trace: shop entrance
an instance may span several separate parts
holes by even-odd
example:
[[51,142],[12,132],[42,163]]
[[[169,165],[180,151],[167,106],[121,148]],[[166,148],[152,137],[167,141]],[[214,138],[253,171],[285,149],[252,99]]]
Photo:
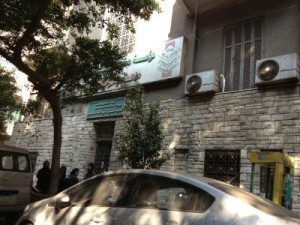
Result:
[[[279,152],[268,152],[252,151],[250,154],[250,160],[252,164],[250,186],[250,191],[253,192],[254,186],[258,185],[253,183],[256,180],[260,180],[260,191],[264,196],[266,198],[274,202],[279,205],[282,205],[290,209],[292,208],[292,194],[294,174],[294,159],[286,154]],[[260,165],[260,170],[259,179],[256,179],[257,174],[255,172],[255,167]]]
[[96,132],[96,142],[97,146],[95,158],[95,173],[97,174],[109,170],[109,165],[111,153],[112,145],[112,141],[114,133],[115,122],[114,122],[108,121],[110,122],[106,122],[96,123],[94,124]]

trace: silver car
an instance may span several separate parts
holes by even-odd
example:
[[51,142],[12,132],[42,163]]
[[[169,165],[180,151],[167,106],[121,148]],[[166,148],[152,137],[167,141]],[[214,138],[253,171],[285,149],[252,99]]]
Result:
[[285,208],[233,186],[209,178],[194,178],[174,173],[152,170],[126,170],[105,173],[80,183],[52,197],[27,206],[22,217],[18,220],[17,225],[48,225],[53,224],[58,225],[62,224],[67,225],[155,225],[216,225],[220,224],[225,225],[296,225],[300,225],[300,216]]

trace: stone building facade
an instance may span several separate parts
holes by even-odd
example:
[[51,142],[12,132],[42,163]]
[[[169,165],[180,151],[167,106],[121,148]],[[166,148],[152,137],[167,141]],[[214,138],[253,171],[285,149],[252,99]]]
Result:
[[[146,92],[144,97],[149,101],[161,95],[163,128],[165,137],[162,152],[169,153],[170,157],[161,169],[173,171],[181,171],[208,176],[233,183],[249,191],[253,174],[254,183],[253,192],[264,195],[267,187],[264,165],[252,171],[250,153],[254,151],[267,152],[278,152],[286,154],[294,159],[294,172],[292,192],[292,210],[300,213],[300,88],[298,79],[288,81],[280,80],[275,84],[258,86],[254,84],[257,71],[255,62],[258,60],[293,53],[300,54],[300,1],[290,0],[282,2],[267,0],[263,2],[254,0],[232,1],[225,0],[211,1],[206,0],[200,1],[181,0],[174,2],[169,31],[169,41],[183,36],[186,44],[182,48],[183,62],[178,74],[173,79],[164,79],[153,82],[144,82]],[[76,167],[83,171],[88,162],[98,162],[98,166],[105,170],[114,170],[122,168],[113,147],[122,132],[122,114],[89,118],[91,103],[68,106],[63,112],[63,136],[61,162],[70,169]],[[16,123],[12,137],[12,143],[27,148],[38,156],[36,164],[39,168],[44,160],[51,158],[52,141],[51,114],[42,118]],[[187,95],[185,77],[191,74],[213,70],[225,76],[224,91],[213,93],[198,93],[194,95]],[[122,92],[110,91],[99,95],[97,101],[101,101],[123,97]],[[271,173],[275,173],[273,167]]]
[[[295,168],[293,203],[293,210],[298,211],[300,207],[300,130],[300,99],[299,85],[292,85],[282,89],[262,91],[255,89],[240,92],[216,94],[213,99],[208,96],[197,99],[167,100],[163,101],[161,114],[163,119],[164,135],[164,148],[171,156],[162,169],[173,171],[184,171],[197,174],[204,174],[205,152],[212,150],[226,151],[235,150],[240,151],[240,186],[248,190],[250,183],[251,164],[249,160],[249,151],[254,150],[281,150],[296,159]],[[96,124],[115,123],[115,131],[112,139],[117,141],[122,129],[122,118],[108,119],[95,122],[86,120],[87,110],[87,105],[83,105],[81,111],[64,117],[62,154],[61,159],[61,164],[66,165],[70,168],[79,167],[83,172],[87,162],[94,161],[97,145]],[[41,165],[44,159],[49,159],[51,155],[52,144],[51,119],[45,119],[34,122],[16,124],[14,131],[13,141],[16,145],[28,148],[33,152],[39,152],[37,165]],[[109,164],[109,170],[114,170],[122,168],[113,147]]]

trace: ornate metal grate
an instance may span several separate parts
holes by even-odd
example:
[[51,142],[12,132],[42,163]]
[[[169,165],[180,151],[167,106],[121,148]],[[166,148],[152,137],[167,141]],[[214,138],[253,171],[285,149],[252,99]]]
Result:
[[205,157],[204,174],[205,176],[226,182],[229,182],[234,185],[239,185],[240,181],[240,151],[238,150],[232,150],[228,151],[222,150],[207,150],[205,153]]
[[97,143],[97,148],[95,160],[95,172],[96,174],[100,173],[104,171],[108,171],[110,158],[111,152],[112,142],[110,141],[102,141]]
[[131,32],[131,31],[127,29],[125,23],[118,17],[114,15],[111,15],[110,20],[113,23],[117,24],[119,27],[119,37],[118,39],[114,39],[112,43],[115,45],[119,46],[120,49],[128,53],[133,51],[135,46],[135,34]]

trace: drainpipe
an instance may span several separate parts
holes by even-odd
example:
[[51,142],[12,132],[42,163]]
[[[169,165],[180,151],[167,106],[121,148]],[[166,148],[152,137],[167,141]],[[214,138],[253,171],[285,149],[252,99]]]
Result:
[[194,23],[193,31],[194,37],[193,49],[192,64],[192,73],[196,72],[195,71],[195,63],[197,52],[196,50],[197,46],[197,42],[199,42],[199,40],[197,36],[198,26],[198,0],[195,0],[195,8]]

